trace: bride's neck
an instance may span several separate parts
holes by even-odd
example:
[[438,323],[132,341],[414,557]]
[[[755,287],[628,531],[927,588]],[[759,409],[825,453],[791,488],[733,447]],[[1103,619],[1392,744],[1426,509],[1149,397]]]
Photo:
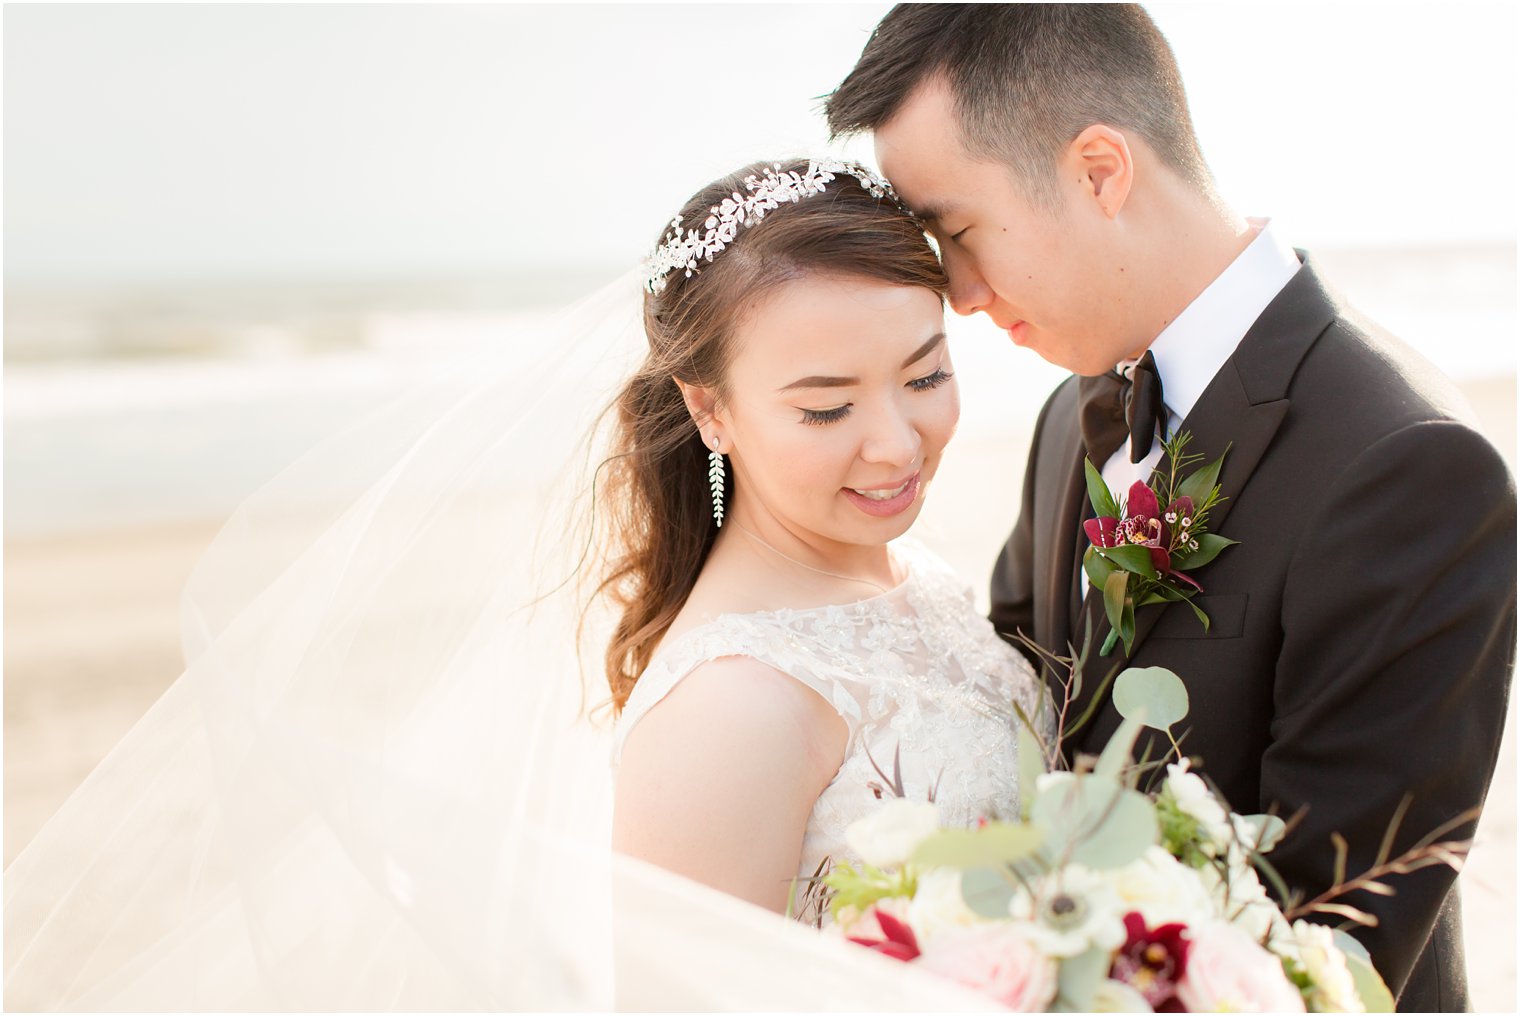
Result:
[[734,555],[751,558],[763,569],[792,584],[814,589],[833,588],[854,593],[889,590],[901,581],[885,544],[866,545],[842,543],[797,529],[769,513],[735,504],[735,511],[725,520],[721,541],[731,544]]

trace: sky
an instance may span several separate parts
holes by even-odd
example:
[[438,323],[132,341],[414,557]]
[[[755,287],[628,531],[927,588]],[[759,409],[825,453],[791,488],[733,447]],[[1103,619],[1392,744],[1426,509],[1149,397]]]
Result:
[[[627,265],[644,255],[683,198],[708,180],[755,159],[829,150],[817,103],[847,72],[886,5],[32,5],[4,7],[5,270],[7,285],[308,278],[434,277]],[[1508,4],[1240,3],[1149,5],[1178,56],[1202,145],[1227,200],[1245,215],[1272,215],[1297,246],[1415,245],[1516,240],[1517,6]],[[871,159],[869,142],[851,142],[843,153]]]

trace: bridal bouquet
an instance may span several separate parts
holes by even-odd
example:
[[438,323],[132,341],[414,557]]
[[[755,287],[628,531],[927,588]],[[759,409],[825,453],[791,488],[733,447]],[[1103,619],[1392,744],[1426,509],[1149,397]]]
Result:
[[[1262,857],[1281,838],[1286,825],[1275,816],[1231,814],[1184,759],[1168,765],[1158,787],[1148,794],[1138,789],[1141,778],[1158,767],[1133,765],[1129,754],[1142,725],[1167,730],[1186,713],[1186,690],[1171,671],[1128,669],[1115,681],[1115,698],[1127,720],[1100,757],[1075,771],[1043,772],[1041,744],[1021,729],[1021,816],[984,821],[973,829],[940,828],[935,805],[896,799],[850,829],[846,838],[861,864],[841,864],[823,878],[837,935],[973,987],[1017,1011],[1392,1011],[1393,999],[1361,946],[1346,933],[1289,916],[1271,899],[1258,872],[1276,881]],[[1325,903],[1288,912],[1347,912]],[[1383,870],[1406,870],[1417,863],[1403,857]]]

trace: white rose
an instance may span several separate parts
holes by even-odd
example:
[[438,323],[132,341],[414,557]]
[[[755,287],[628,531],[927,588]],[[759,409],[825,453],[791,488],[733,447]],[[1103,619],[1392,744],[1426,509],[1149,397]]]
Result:
[[1178,998],[1190,1012],[1305,1012],[1302,995],[1286,977],[1280,960],[1265,950],[1237,927],[1218,923],[1193,929],[1185,974],[1177,986]]
[[960,871],[953,869],[931,869],[918,878],[916,891],[909,906],[907,920],[919,936],[922,944],[930,942],[947,931],[965,928],[981,923],[982,919],[966,905],[962,892]]
[[896,798],[886,802],[872,814],[851,824],[845,832],[846,843],[854,854],[867,864],[880,868],[898,867],[907,861],[921,842],[940,828],[938,812],[935,805]]
[[1354,979],[1347,965],[1345,956],[1334,943],[1334,933],[1327,927],[1301,920],[1292,925],[1293,938],[1297,946],[1299,961],[1313,984],[1308,1000],[1316,1012],[1364,1012],[1365,1008],[1355,986]]
[[1223,847],[1232,842],[1233,829],[1229,815],[1200,777],[1189,771],[1189,763],[1186,758],[1179,762],[1168,765],[1165,786],[1182,811],[1197,821],[1205,835],[1219,847]]
[[1248,862],[1232,859],[1223,874],[1212,864],[1198,870],[1199,879],[1212,898],[1215,912],[1226,921],[1239,928],[1256,941],[1272,944],[1291,939],[1291,934],[1276,903],[1272,900],[1253,867]]
[[1217,916],[1217,911],[1198,872],[1180,862],[1163,848],[1153,845],[1138,859],[1125,866],[1104,873],[1104,877],[1117,893],[1125,911],[1138,911],[1149,928],[1169,923],[1192,925]]

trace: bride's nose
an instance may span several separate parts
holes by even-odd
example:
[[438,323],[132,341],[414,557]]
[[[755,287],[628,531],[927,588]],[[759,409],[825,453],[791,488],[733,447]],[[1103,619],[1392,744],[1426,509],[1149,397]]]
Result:
[[881,413],[873,420],[860,449],[860,456],[864,461],[905,467],[917,458],[921,445],[921,435],[910,416],[894,407]]

